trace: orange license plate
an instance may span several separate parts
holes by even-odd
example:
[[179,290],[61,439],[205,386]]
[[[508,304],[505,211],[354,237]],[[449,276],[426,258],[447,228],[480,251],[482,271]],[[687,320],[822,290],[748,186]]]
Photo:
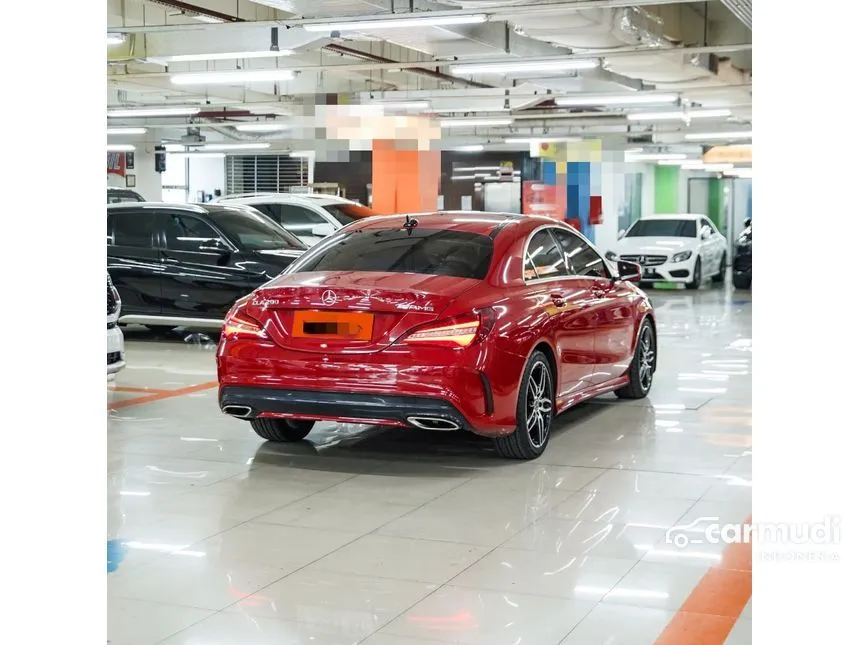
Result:
[[293,336],[303,338],[318,338],[360,340],[368,341],[372,339],[373,323],[373,314],[361,312],[334,312],[301,311],[294,313],[293,328]]

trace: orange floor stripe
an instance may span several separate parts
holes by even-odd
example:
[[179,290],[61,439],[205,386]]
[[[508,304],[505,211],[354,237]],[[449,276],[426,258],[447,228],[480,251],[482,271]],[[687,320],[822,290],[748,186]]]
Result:
[[752,594],[752,545],[748,543],[730,544],[725,550],[720,564],[710,569],[698,584],[656,641],[655,645],[722,645],[728,637]]
[[109,386],[108,390],[124,393],[140,393],[151,394],[169,392],[172,390],[167,390],[155,388],[123,386]]
[[159,391],[148,395],[125,400],[108,403],[108,409],[114,410],[141,404],[153,402],[165,399],[197,392],[217,387],[218,382],[216,381],[197,384],[172,390]]

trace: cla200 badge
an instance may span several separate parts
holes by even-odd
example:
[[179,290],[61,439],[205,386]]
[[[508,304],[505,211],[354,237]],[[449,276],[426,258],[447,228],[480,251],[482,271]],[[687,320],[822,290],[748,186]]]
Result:
[[251,304],[255,306],[265,307],[278,304],[278,300],[263,298],[259,298],[255,297],[252,301]]

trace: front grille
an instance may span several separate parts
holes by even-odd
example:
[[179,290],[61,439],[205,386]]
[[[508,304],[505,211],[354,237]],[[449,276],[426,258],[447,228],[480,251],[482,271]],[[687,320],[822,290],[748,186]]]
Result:
[[641,266],[658,266],[664,264],[668,257],[664,255],[621,255],[620,259],[638,264]]
[[110,365],[119,362],[121,359],[121,352],[117,351],[118,352],[107,352],[107,364]]

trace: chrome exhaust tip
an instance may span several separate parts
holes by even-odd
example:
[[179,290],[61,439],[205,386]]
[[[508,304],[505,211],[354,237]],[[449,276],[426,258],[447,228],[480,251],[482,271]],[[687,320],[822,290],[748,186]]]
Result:
[[248,406],[240,405],[227,405],[222,408],[222,412],[233,417],[241,419],[246,419],[250,417],[252,413],[252,409]]
[[434,417],[429,417],[409,416],[406,420],[414,426],[423,430],[442,431],[452,431],[459,430],[460,426],[456,423],[446,419]]

